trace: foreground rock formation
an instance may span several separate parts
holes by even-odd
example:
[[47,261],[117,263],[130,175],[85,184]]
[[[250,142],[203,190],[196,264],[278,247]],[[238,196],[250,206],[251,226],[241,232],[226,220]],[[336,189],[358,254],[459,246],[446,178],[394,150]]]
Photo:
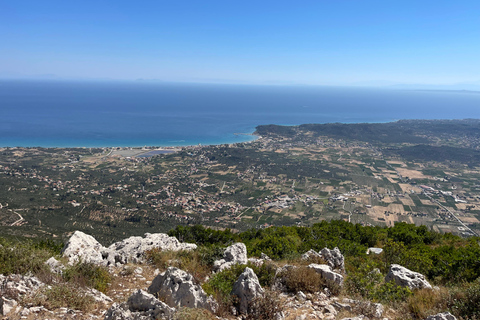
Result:
[[144,261],[144,253],[149,250],[156,248],[163,250],[179,251],[180,250],[193,250],[197,248],[196,244],[185,243],[181,243],[175,238],[162,233],[154,234],[146,233],[144,237],[131,237],[115,243],[107,248],[101,245],[95,238],[80,231],[75,231],[66,244],[63,251],[63,256],[67,258],[71,265],[79,261],[92,263],[106,266],[119,265],[129,263],[139,263]]
[[425,278],[425,276],[419,273],[414,272],[404,267],[397,264],[392,264],[387,275],[385,279],[386,282],[393,281],[398,285],[403,287],[407,287],[411,289],[422,289],[424,288],[429,289],[433,289],[429,282]]
[[[15,275],[0,275],[0,310],[3,316],[16,315],[10,319],[87,319],[124,320],[177,319],[181,308],[204,309],[215,314],[220,308],[219,304],[203,290],[202,286],[190,273],[175,267],[168,267],[162,274],[147,264],[140,266],[144,261],[145,252],[152,249],[169,250],[194,250],[197,245],[180,243],[176,238],[163,234],[147,234],[143,237],[132,237],[115,243],[107,248],[90,236],[77,231],[68,240],[63,253],[66,263],[71,264],[81,261],[109,267],[110,272],[125,278],[123,283],[117,284],[117,288],[109,291],[109,296],[90,288],[75,288],[77,294],[91,296],[99,311],[95,314],[84,314],[80,311],[63,308],[56,310],[49,310],[43,306],[26,305],[24,297],[41,293],[41,289],[50,287],[35,277]],[[235,282],[231,293],[235,296],[233,313],[217,319],[243,319],[252,312],[252,304],[264,299],[271,290],[275,290],[274,295],[280,308],[272,314],[271,318],[276,320],[339,319],[388,319],[388,313],[384,306],[378,303],[336,297],[326,288],[314,293],[305,293],[301,291],[294,293],[287,292],[281,284],[281,276],[299,267],[291,265],[278,266],[265,255],[258,259],[247,259],[247,251],[244,243],[235,243],[225,249],[222,259],[215,261],[214,266],[215,273],[230,268],[236,264],[246,264],[249,260],[258,266],[267,263],[276,270],[275,283],[271,288],[262,288],[258,277],[252,268],[246,267]],[[311,263],[307,266],[340,288],[346,276],[343,256],[338,248],[332,250],[325,248],[318,252],[311,250],[303,255],[301,259],[322,262],[326,264]],[[412,289],[432,288],[424,276],[399,265],[392,265],[385,280]],[[45,262],[55,275],[61,275],[65,269],[64,260],[52,258]],[[426,320],[455,320],[454,316],[447,312],[430,316]]]
[[211,297],[207,295],[199,284],[196,284],[192,275],[180,269],[173,267],[169,267],[165,272],[157,276],[153,281],[151,285],[148,289],[148,292],[154,294],[171,307],[176,307],[203,308],[215,312],[216,308],[216,304]]

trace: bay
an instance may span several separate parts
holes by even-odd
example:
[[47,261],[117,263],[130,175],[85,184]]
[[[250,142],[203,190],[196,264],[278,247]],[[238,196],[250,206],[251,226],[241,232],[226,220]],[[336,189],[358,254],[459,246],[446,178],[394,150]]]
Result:
[[476,92],[448,91],[424,91],[316,86],[266,86],[211,84],[154,83],[138,81],[127,82],[73,81],[48,81],[0,80],[0,146],[47,147],[98,147],[121,146],[171,146],[232,143],[251,140],[255,137],[235,133],[253,133],[257,125],[266,124],[294,125],[306,123],[330,123],[385,122],[403,119],[451,119],[480,118],[480,94]]

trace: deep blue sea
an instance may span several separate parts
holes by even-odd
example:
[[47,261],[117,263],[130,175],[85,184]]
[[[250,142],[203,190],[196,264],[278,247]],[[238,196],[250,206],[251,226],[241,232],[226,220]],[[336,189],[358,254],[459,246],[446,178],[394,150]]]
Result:
[[449,119],[480,118],[480,93],[471,92],[420,91],[309,86],[265,86],[202,84],[188,84],[129,82],[27,81],[0,80],[0,146],[85,147],[130,146],[173,146],[201,144],[217,144],[247,141],[254,137],[233,133],[252,133],[257,125],[266,124],[293,125],[297,124],[339,122],[347,123],[364,122],[385,122],[403,119]]

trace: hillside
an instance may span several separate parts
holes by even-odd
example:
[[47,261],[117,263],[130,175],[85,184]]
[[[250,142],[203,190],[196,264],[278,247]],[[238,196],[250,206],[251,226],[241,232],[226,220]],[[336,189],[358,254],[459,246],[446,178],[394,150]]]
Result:
[[[392,228],[366,227],[341,221],[331,221],[305,227],[286,227],[252,230],[237,234],[200,227],[178,227],[166,234],[147,234],[143,237],[131,237],[105,247],[92,237],[77,231],[68,238],[63,247],[51,242],[22,241],[10,242],[3,239],[0,249],[1,298],[3,314],[9,319],[251,319],[385,319],[425,319],[429,316],[439,314],[449,312],[459,319],[478,319],[480,298],[480,243],[478,238],[463,239],[449,234],[440,234],[407,224],[399,224]],[[367,249],[373,246],[377,247],[368,254]],[[186,242],[179,242],[173,235]]]

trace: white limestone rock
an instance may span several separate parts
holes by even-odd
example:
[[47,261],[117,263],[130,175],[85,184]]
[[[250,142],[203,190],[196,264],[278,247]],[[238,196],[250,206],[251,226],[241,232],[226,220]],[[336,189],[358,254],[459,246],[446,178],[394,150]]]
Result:
[[173,267],[169,267],[165,272],[155,277],[148,289],[148,292],[156,295],[169,306],[174,308],[178,307],[203,308],[212,311],[216,311],[216,304],[205,292],[199,284],[197,284],[192,275],[180,269]]
[[[106,311],[105,315],[104,320],[136,320],[140,320],[139,317],[134,317],[134,316],[130,310],[129,311],[128,306],[125,302],[121,304],[115,303]],[[146,317],[145,315],[144,319],[148,319],[147,315]]]
[[400,265],[396,264],[392,264],[386,277],[385,278],[385,282],[394,281],[398,285],[403,287],[407,287],[411,289],[424,289],[422,288],[432,289],[432,287],[422,274],[412,271]]
[[322,278],[330,280],[336,283],[341,286],[343,285],[343,281],[344,279],[342,275],[333,271],[329,265],[313,264],[311,264],[307,267],[314,269],[316,272],[321,274]]
[[457,320],[457,318],[455,316],[448,312],[444,312],[446,313],[439,313],[435,315],[431,315],[426,318],[426,320]]
[[17,301],[16,301],[13,299],[9,299],[2,296],[0,299],[0,309],[1,313],[3,316],[7,316],[12,310],[16,309],[16,308],[18,305]]
[[65,267],[61,262],[57,260],[53,257],[51,257],[44,263],[49,266],[51,271],[54,273],[58,274],[62,274]]
[[2,290],[9,293],[9,296],[15,298],[19,296],[24,295],[33,291],[35,291],[44,286],[45,284],[35,277],[31,276],[27,276],[14,274],[6,276],[0,274],[0,284],[2,284]]
[[147,312],[152,315],[155,319],[160,318],[169,318],[174,314],[176,310],[170,307],[166,304],[157,299],[151,294],[139,289],[131,295],[128,299],[127,303],[130,311],[143,312]]
[[239,299],[238,311],[243,314],[247,314],[248,310],[248,306],[249,302],[258,297],[264,295],[264,290],[261,286],[259,282],[258,278],[252,269],[248,267],[246,267],[243,273],[239,277],[235,283],[233,287],[232,294],[236,295]]
[[146,233],[144,237],[134,236],[115,243],[108,248],[115,262],[123,264],[130,263],[136,263],[143,262],[144,258],[144,253],[149,250],[156,248],[160,248],[163,250],[177,251],[184,250],[193,250],[197,248],[197,244],[185,243],[181,243],[177,238],[168,236],[167,234],[159,233],[154,234]]
[[336,269],[341,270],[339,271],[343,272],[345,271],[344,262],[344,257],[340,251],[338,247],[336,247],[332,250],[325,248],[320,251],[320,255],[325,259],[330,267],[335,270]]
[[154,234],[146,233],[144,237],[131,237],[115,243],[107,248],[102,246],[95,238],[80,231],[75,231],[67,242],[63,252],[63,256],[69,259],[69,264],[73,264],[80,261],[99,265],[110,266],[129,263],[140,263],[144,261],[144,255],[146,251],[156,248],[175,251],[184,250],[192,250],[197,248],[196,244],[185,243],[181,243],[175,238],[162,233],[158,233]]
[[85,294],[92,297],[97,303],[103,303],[105,304],[113,302],[113,300],[109,297],[103,293],[93,288],[85,288]]
[[244,243],[236,243],[226,248],[224,252],[223,259],[218,260],[214,262],[214,270],[218,272],[228,268],[235,264],[247,264],[248,260],[247,259],[247,251],[246,247]]
[[301,259],[307,261],[314,258],[323,258],[322,255],[313,249],[311,249],[303,254],[302,253]]
[[95,238],[80,231],[75,231],[71,237],[67,241],[63,250],[63,256],[68,258],[68,263],[71,265],[81,261],[81,262],[92,263],[100,265],[107,265],[107,261],[103,259],[108,256],[108,250],[99,243]]

